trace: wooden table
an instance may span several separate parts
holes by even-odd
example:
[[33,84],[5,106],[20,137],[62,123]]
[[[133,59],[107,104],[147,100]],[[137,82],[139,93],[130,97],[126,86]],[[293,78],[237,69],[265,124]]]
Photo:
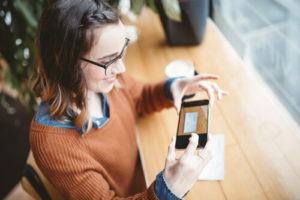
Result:
[[[144,10],[138,20],[137,25],[140,32],[140,37],[138,42],[130,46],[127,52],[126,63],[128,72],[138,79],[144,82],[152,82],[164,79],[164,66],[174,59],[187,59],[197,62],[197,71],[217,74],[222,76],[218,83],[221,87],[230,92],[229,96],[225,97],[222,101],[216,102],[212,110],[211,133],[223,133],[225,137],[225,179],[221,181],[198,181],[185,199],[256,199],[300,199],[300,128],[282,104],[251,66],[245,65],[212,21],[208,20],[205,38],[201,45],[192,47],[170,47],[165,44],[165,37],[158,16],[148,10]],[[169,143],[172,136],[176,134],[177,123],[178,117],[174,109],[168,109],[140,120],[138,126],[138,135],[139,145],[146,181],[148,185],[154,180],[158,172],[163,169]]]

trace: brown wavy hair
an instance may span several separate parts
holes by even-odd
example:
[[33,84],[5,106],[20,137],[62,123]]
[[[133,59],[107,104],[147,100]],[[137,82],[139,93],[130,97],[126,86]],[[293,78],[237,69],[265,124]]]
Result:
[[36,44],[38,52],[38,61],[34,76],[33,89],[36,95],[49,104],[49,115],[57,120],[63,120],[67,119],[72,120],[77,128],[88,127],[82,132],[87,132],[91,126],[87,109],[86,97],[87,91],[87,85],[80,64],[80,57],[89,52],[94,43],[94,30],[109,24],[117,24],[119,21],[119,15],[117,11],[104,1],[98,0],[52,0],[44,10],[40,19],[36,40]]

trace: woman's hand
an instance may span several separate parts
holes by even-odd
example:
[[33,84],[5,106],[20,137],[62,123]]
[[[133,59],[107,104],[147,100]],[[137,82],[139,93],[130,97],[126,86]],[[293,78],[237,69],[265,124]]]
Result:
[[199,176],[203,169],[211,158],[212,157],[211,150],[212,146],[210,139],[208,141],[204,149],[200,149],[198,153],[196,151],[198,143],[198,135],[194,133],[190,138],[190,142],[182,156],[178,159],[176,159],[175,148],[175,137],[173,137],[172,141],[169,147],[168,154],[166,161],[164,173],[164,177],[166,184],[173,194],[180,198],[182,198],[192,187],[197,180]]
[[223,90],[214,82],[212,82],[212,80],[216,80],[220,77],[219,76],[211,74],[202,74],[197,76],[181,78],[175,80],[171,87],[171,92],[173,96],[175,106],[178,112],[180,111],[181,101],[183,96],[193,94],[197,92],[204,91],[207,93],[210,101],[210,106],[212,106],[214,101],[214,95],[217,95],[218,99],[221,100],[223,96],[228,94],[229,93]]

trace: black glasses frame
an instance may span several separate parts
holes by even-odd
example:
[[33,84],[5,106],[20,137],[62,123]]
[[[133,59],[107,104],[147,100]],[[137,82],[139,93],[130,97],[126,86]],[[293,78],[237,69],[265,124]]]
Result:
[[103,64],[90,60],[83,57],[80,58],[80,59],[92,64],[93,64],[99,67],[104,68],[105,72],[105,75],[107,75],[106,73],[107,69],[111,64],[115,63],[115,62],[123,57],[124,52],[128,45],[130,41],[129,37],[124,39],[126,40],[121,52],[120,53],[119,55],[118,55],[107,63],[105,64]]

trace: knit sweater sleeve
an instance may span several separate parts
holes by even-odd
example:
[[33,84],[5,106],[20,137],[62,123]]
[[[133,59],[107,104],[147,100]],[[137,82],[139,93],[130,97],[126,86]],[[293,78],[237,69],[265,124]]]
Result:
[[173,101],[169,99],[166,95],[166,81],[162,81],[155,83],[150,83],[144,84],[138,81],[126,74],[123,74],[121,77],[122,82],[121,83],[122,85],[129,94],[132,101],[133,106],[136,112],[137,116],[144,116],[161,110],[164,108],[169,108],[173,106],[174,106]]
[[30,143],[33,154],[37,164],[45,176],[61,194],[61,195],[67,199],[74,199],[78,200],[85,199],[94,200],[92,199],[114,200],[129,199],[133,200],[137,199],[142,200],[158,200],[154,188],[154,182],[146,191],[124,198],[126,197],[119,197],[109,184],[103,172],[103,169],[99,163],[93,160],[89,154],[84,150],[84,146],[75,140],[70,139],[67,135],[47,134],[47,137],[41,133],[36,133],[32,132],[30,135]]

